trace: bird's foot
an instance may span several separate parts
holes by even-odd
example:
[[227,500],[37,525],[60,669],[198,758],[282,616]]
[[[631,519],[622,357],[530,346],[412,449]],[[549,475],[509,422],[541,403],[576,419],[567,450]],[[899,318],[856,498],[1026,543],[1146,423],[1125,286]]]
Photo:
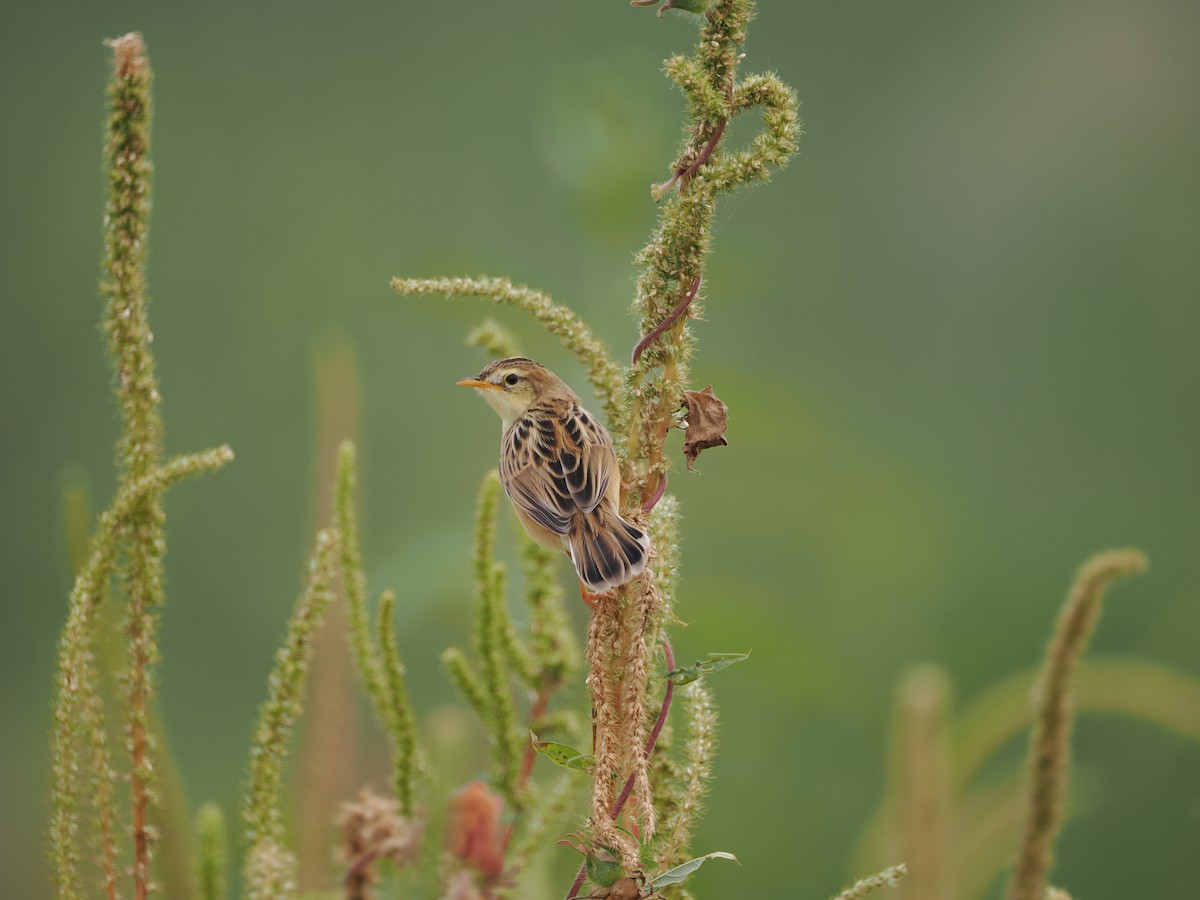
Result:
[[582,600],[590,609],[594,610],[600,601],[608,596],[608,593],[593,593],[588,591],[584,583],[580,580],[580,595]]

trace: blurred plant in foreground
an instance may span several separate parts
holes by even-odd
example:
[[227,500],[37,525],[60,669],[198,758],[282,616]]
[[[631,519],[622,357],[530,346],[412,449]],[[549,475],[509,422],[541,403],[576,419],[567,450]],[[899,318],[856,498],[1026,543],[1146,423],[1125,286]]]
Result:
[[[910,873],[900,895],[922,900],[971,900],[985,896],[1008,867],[1014,867],[1006,896],[1011,900],[1068,899],[1068,892],[1048,886],[1054,841],[1065,818],[1072,721],[1075,711],[1115,713],[1144,719],[1200,742],[1200,682],[1155,663],[1135,659],[1079,662],[1108,585],[1118,578],[1143,571],[1148,563],[1139,551],[1127,549],[1099,553],[1081,566],[1062,610],[1040,672],[1019,672],[990,688],[959,713],[953,712],[950,677],[934,665],[915,666],[898,688],[886,798],[865,831],[855,856],[856,864],[868,866],[897,855],[907,860]],[[1027,766],[1023,772],[979,774],[992,755],[1033,723]]]

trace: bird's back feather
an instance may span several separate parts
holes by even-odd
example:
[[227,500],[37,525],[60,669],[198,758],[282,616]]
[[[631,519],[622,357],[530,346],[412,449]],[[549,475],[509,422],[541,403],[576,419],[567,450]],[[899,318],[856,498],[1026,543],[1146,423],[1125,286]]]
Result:
[[560,546],[569,553],[582,582],[594,593],[601,593],[626,582],[644,571],[649,540],[645,533],[619,516],[619,478],[611,438],[601,424],[586,411],[573,395],[553,397],[530,408],[503,433],[499,478],[528,532],[542,543]]

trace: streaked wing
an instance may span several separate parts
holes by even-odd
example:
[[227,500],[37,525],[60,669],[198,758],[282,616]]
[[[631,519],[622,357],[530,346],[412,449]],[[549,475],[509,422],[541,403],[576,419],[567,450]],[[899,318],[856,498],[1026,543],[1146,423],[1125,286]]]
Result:
[[580,512],[589,513],[601,503],[609,489],[616,463],[610,436],[593,417],[575,403],[554,408],[535,408],[513,424],[503,436],[500,469],[501,481],[508,495],[524,514],[547,530],[562,535],[567,535],[573,517]]

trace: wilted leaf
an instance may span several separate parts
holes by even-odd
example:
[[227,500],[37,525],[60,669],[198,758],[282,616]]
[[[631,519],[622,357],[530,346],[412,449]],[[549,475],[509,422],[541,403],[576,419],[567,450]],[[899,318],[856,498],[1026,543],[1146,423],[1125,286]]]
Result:
[[698,680],[703,676],[714,673],[734,663],[748,659],[750,653],[712,653],[705,659],[696,661],[691,665],[670,672],[667,676],[670,681],[680,686],[688,684]]
[[721,851],[717,851],[684,863],[654,878],[650,885],[651,891],[656,891],[668,886],[680,884],[704,864],[708,860],[717,858],[726,859],[738,862],[733,854]]
[[727,428],[728,408],[713,392],[712,386],[708,385],[703,391],[684,391],[684,400],[687,406],[687,425],[683,447],[683,451],[687,459],[687,466],[690,471],[701,450],[729,444],[724,436]]
[[531,733],[530,737],[533,748],[556,764],[562,767],[584,771],[590,771],[595,761],[593,756],[583,754],[567,745],[550,741],[539,741],[535,735]]

